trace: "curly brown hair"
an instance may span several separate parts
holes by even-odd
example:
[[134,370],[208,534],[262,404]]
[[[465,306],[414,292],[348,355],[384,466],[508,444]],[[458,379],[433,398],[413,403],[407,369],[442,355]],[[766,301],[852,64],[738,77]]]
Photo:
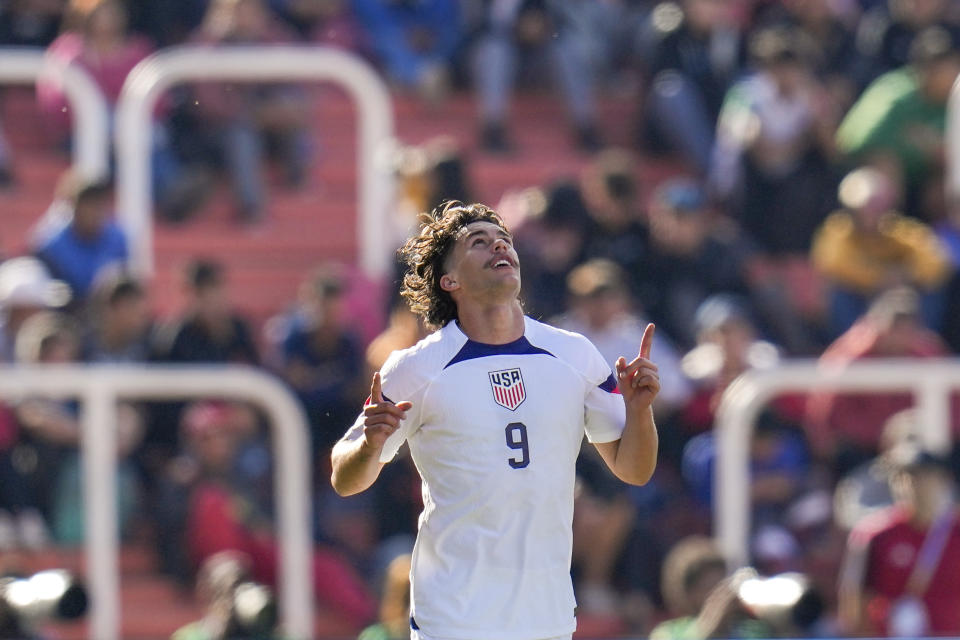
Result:
[[457,308],[450,294],[441,288],[440,280],[445,271],[445,263],[462,229],[473,222],[490,222],[507,231],[503,221],[495,211],[485,205],[476,203],[467,205],[457,201],[449,201],[434,209],[432,213],[420,215],[421,227],[419,233],[409,238],[398,253],[407,266],[400,293],[408,302],[412,311],[422,316],[428,327],[439,328],[457,317]]

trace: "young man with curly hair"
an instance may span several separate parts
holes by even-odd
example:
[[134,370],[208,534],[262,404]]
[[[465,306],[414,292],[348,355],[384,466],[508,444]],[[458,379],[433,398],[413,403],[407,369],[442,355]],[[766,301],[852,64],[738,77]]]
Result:
[[424,507],[412,560],[411,637],[415,640],[541,640],[571,637],[576,627],[574,597],[570,574],[575,463],[585,434],[614,474],[626,483],[645,484],[655,470],[658,438],[650,406],[660,387],[656,365],[648,359],[654,327],[647,326],[637,358],[616,360],[616,374],[585,337],[550,327],[525,316],[520,301],[520,264],[509,232],[496,212],[482,205],[451,203],[426,218],[420,231],[400,251],[408,266],[401,293],[436,331],[411,348],[395,352],[373,378],[370,397],[358,419],[332,450],[332,486],[343,496],[367,490],[405,441],[423,480]]

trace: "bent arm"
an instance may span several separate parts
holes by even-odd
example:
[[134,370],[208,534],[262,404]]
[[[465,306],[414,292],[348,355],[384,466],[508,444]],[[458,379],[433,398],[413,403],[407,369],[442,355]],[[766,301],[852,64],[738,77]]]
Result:
[[653,402],[660,390],[658,367],[649,360],[655,328],[654,324],[648,324],[642,337],[639,355],[628,364],[622,356],[616,361],[617,385],[625,406],[625,424],[619,440],[594,444],[606,464],[617,477],[628,484],[643,485],[649,481],[655,470],[658,452],[659,440],[652,408]]
[[335,491],[341,496],[350,496],[364,491],[376,481],[384,465],[379,460],[381,448],[376,448],[367,444],[362,436],[356,439],[349,439],[345,437],[336,443],[331,453],[332,469],[331,482]]
[[331,482],[336,492],[343,497],[362,492],[374,483],[384,465],[379,461],[387,439],[396,431],[412,404],[406,401],[395,404],[389,401],[385,401],[382,395],[380,372],[373,375],[370,398],[364,408],[362,427],[359,422],[335,445],[331,454],[332,469]]
[[595,443],[595,446],[609,468],[623,482],[634,485],[644,485],[651,479],[656,466],[658,451],[658,435],[651,407],[633,411],[628,407],[624,432],[619,440],[603,443]]

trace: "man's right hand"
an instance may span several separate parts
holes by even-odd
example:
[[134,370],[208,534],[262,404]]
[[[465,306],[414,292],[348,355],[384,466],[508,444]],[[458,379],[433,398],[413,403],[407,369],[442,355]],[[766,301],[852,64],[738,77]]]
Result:
[[402,401],[396,404],[384,400],[382,394],[380,373],[376,372],[373,377],[369,399],[363,411],[365,417],[364,426],[363,447],[371,451],[380,452],[389,436],[394,433],[412,405],[409,401]]

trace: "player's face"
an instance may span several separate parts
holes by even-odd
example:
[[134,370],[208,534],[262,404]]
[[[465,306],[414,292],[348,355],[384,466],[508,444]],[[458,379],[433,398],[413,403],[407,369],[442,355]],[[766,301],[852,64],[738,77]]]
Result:
[[493,223],[480,221],[469,224],[461,232],[447,262],[447,274],[454,287],[451,293],[458,290],[464,293],[502,293],[514,297],[519,293],[520,283],[519,261],[510,234]]

